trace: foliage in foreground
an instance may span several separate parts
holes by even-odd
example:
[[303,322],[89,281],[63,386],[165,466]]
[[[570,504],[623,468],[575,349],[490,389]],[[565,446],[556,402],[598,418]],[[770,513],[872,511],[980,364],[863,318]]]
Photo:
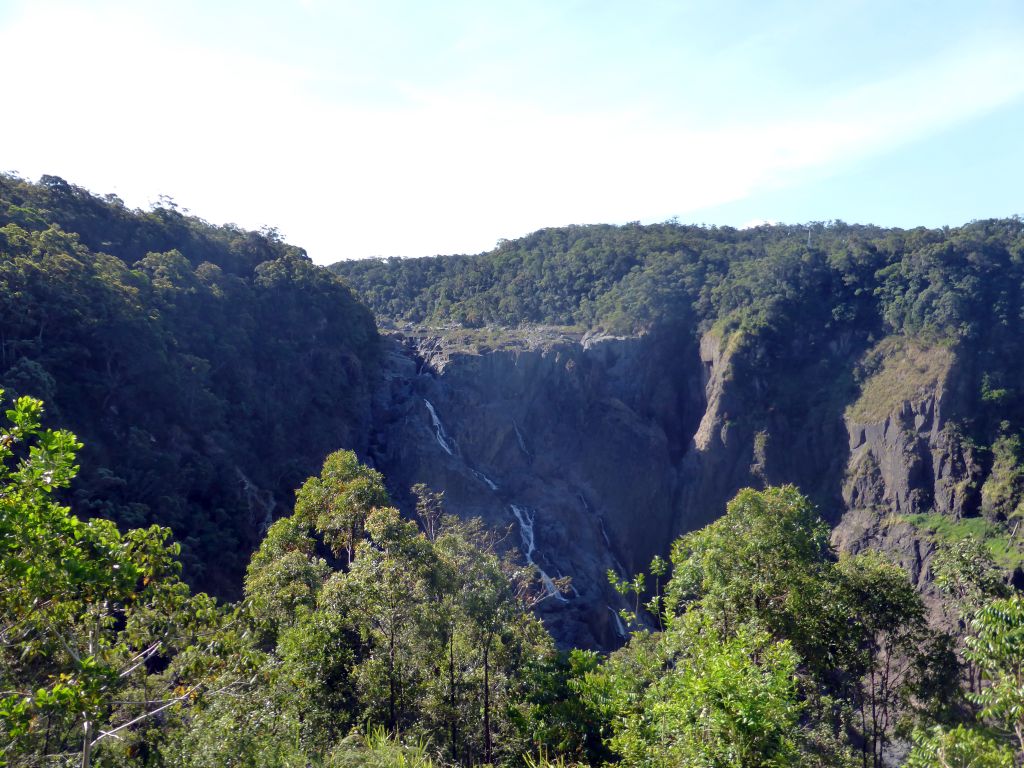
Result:
[[12,394],[43,397],[50,416],[84,438],[82,472],[74,487],[74,508],[79,517],[107,517],[125,530],[156,524],[170,529],[182,548],[183,577],[193,586],[237,598],[242,574],[277,505],[290,506],[291,493],[338,443],[357,444],[376,356],[377,333],[370,313],[342,283],[273,231],[249,232],[232,225],[217,227],[179,211],[171,202],[150,211],[131,210],[113,195],[102,199],[55,176],[44,176],[37,185],[0,173],[0,386]]
[[[165,528],[119,531],[107,520],[81,521],[53,498],[73,480],[78,443],[72,434],[40,428],[41,402],[19,397],[0,436],[0,760],[10,766],[315,766],[581,765],[750,767],[882,765],[891,740],[913,734],[908,766],[1011,766],[1023,756],[1024,597],[1007,593],[983,547],[967,544],[937,559],[937,583],[963,606],[969,631],[962,647],[927,626],[920,598],[902,571],[875,553],[836,559],[828,548],[826,530],[806,499],[793,487],[741,491],[720,520],[675,542],[671,575],[660,595],[665,563],[655,564],[657,594],[646,604],[659,631],[648,631],[638,605],[631,642],[605,659],[579,650],[560,655],[530,609],[547,596],[533,569],[497,552],[494,537],[478,523],[445,516],[438,497],[419,487],[419,525],[390,508],[382,477],[347,452],[336,452],[299,491],[294,514],[274,523],[247,570],[244,602],[227,609],[185,587]],[[969,664],[968,691],[959,689],[961,663]]]
[[16,765],[32,765],[46,757],[59,762],[78,753],[82,765],[88,765],[92,754],[109,748],[112,755],[146,749],[142,738],[156,716],[197,697],[208,689],[210,668],[243,663],[242,654],[225,663],[221,651],[231,634],[231,616],[205,595],[192,595],[179,578],[178,546],[167,543],[169,531],[154,526],[121,534],[110,520],[80,520],[53,499],[56,491],[67,487],[78,468],[73,463],[79,444],[70,432],[41,429],[42,403],[22,396],[7,413],[8,422],[0,431],[0,656],[0,753]]

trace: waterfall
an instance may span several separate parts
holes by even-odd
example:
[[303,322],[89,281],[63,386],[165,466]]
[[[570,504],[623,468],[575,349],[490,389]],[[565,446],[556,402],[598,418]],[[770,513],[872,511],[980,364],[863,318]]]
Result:
[[424,398],[424,402],[429,412],[435,432],[436,439],[441,448],[447,452],[450,456],[454,455],[453,450],[449,443],[449,439],[439,418],[433,406],[430,401]]
[[611,553],[612,544],[611,543],[610,538],[605,527],[603,518],[599,518],[599,522],[600,530],[606,545]]
[[[609,555],[613,561],[619,574],[624,576],[628,573],[616,556],[602,515],[599,513],[596,515],[599,525],[600,532],[608,551]],[[577,492],[577,497],[588,514],[593,514],[593,511],[581,492]]]
[[608,609],[613,615],[615,622],[615,628],[618,635],[623,638],[628,638],[628,633],[619,614],[613,609],[611,605],[607,605]]
[[[423,401],[429,413],[434,430],[436,440],[440,447],[450,456],[454,456],[456,447],[454,440],[448,435],[432,403],[424,397]],[[498,491],[499,487],[494,481],[485,474],[467,465],[467,467],[474,476],[483,483],[492,491]]]
[[513,504],[509,506],[519,523],[523,550],[528,564],[536,568],[543,584],[549,596],[554,597],[562,602],[569,602],[559,591],[552,580],[533,560],[533,554],[535,550],[534,524],[535,516],[526,509]]
[[273,522],[273,514],[276,504],[272,491],[259,489],[243,472],[240,468],[236,466],[236,474],[243,494],[248,506],[252,523],[261,536],[265,535],[267,531]]
[[477,470],[470,468],[470,470],[478,479],[489,487],[493,491],[498,491],[498,486],[488,476],[481,472]]
[[514,429],[520,449],[526,456],[532,458],[532,455],[529,451],[526,446],[525,440],[515,420],[513,420],[513,425]]

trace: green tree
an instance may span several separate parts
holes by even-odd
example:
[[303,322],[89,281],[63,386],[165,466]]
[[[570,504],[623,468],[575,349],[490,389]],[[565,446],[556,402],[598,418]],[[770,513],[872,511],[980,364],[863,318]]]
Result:
[[272,648],[280,630],[293,624],[299,617],[302,609],[309,610],[313,608],[320,590],[331,571],[326,562],[315,555],[315,542],[305,525],[293,516],[276,521],[269,529],[260,547],[253,555],[247,570],[244,587],[248,615],[261,633],[262,646]]
[[353,451],[335,451],[326,458],[320,476],[309,478],[298,491],[295,509],[297,517],[317,530],[337,557],[343,550],[347,556],[347,565],[351,565],[367,519],[374,508],[387,506],[389,501],[382,477],[378,472],[361,464]]
[[980,716],[990,719],[1000,728],[1010,733],[1016,742],[1018,756],[1024,754],[1024,596],[1015,594],[1007,598],[991,601],[977,612],[971,624],[972,634],[967,638],[965,656],[976,664],[987,684],[970,697],[981,707]]
[[[808,749],[833,748],[814,741],[845,728],[860,730],[864,761],[880,764],[885,745],[896,727],[898,715],[936,716],[945,712],[956,697],[958,668],[948,636],[928,631],[923,604],[903,570],[872,553],[834,560],[827,544],[827,529],[805,497],[792,487],[740,491],[719,520],[678,540],[672,547],[673,575],[666,588],[669,626],[696,612],[727,638],[739,626],[753,623],[777,640],[789,642],[800,660],[804,695],[816,707],[806,710]],[[849,720],[849,705],[857,711],[859,722]]]
[[523,711],[521,728],[532,736],[535,742],[534,747],[539,753],[548,748],[553,754],[573,763],[601,765],[613,757],[602,738],[602,730],[607,724],[589,700],[580,693],[585,690],[587,676],[598,671],[603,659],[597,652],[577,649],[566,652],[561,652],[538,664],[531,664],[526,671],[526,706]]
[[857,650],[856,660],[843,671],[858,684],[852,697],[858,710],[865,760],[870,759],[873,765],[883,765],[883,752],[900,715],[908,715],[916,704],[923,709],[931,706],[936,699],[943,705],[951,704],[958,688],[959,669],[947,637],[928,630],[923,601],[905,571],[875,551],[840,558],[836,570],[842,584],[842,607],[850,622],[850,636]]
[[233,226],[215,227],[165,207],[152,212],[132,211],[114,198],[102,199],[57,178],[34,184],[0,174],[0,382],[9,392],[45,396],[50,414],[89,439],[72,497],[76,515],[114,520],[123,530],[155,523],[171,528],[182,549],[183,578],[195,586],[237,599],[247,558],[294,489],[338,442],[347,442],[365,414],[365,396],[376,358],[376,334],[370,314],[341,282],[270,233],[246,233]]
[[[800,747],[803,740],[800,727],[801,712],[796,677],[799,660],[788,642],[777,642],[765,631],[744,623],[725,635],[709,617],[695,610],[672,624],[652,656],[649,641],[634,634],[636,649],[620,653],[607,669],[589,674],[582,687],[585,696],[608,717],[613,731],[609,743],[628,765],[662,767],[681,765],[702,765],[718,767],[793,766],[801,764]],[[632,669],[633,684],[619,679],[622,669]]]
[[1005,597],[1009,591],[1003,573],[995,562],[989,549],[974,536],[969,536],[951,544],[942,546],[936,551],[931,567],[937,588],[952,599],[963,628],[965,628],[975,613],[987,602],[994,598]]
[[816,514],[810,502],[793,486],[767,488],[763,491],[742,489],[727,506],[726,514],[717,521],[674,542],[671,553],[673,574],[665,589],[665,603],[668,613],[677,615],[695,605],[715,619],[727,634],[732,626],[756,619],[779,638],[789,640],[804,662],[820,673],[833,668],[844,652],[846,620],[837,607],[828,540],[828,528]]
[[[323,472],[303,485],[294,514],[273,524],[247,571],[244,610],[251,630],[247,640],[254,670],[250,684],[237,692],[239,707],[215,700],[193,713],[192,727],[181,728],[168,751],[182,765],[196,766],[227,759],[250,766],[265,758],[283,765],[326,760],[349,727],[382,728],[397,738],[423,738],[449,759],[465,764],[509,758],[541,745],[522,730],[529,665],[547,663],[553,654],[551,639],[528,610],[542,591],[535,572],[495,553],[495,538],[479,520],[461,521],[443,514],[440,497],[422,489],[424,532],[388,505],[380,475],[360,466],[350,452],[338,452],[329,456]],[[336,570],[316,555],[318,546],[329,543],[336,554],[352,552]]]
[[962,725],[958,725],[950,729],[944,729],[938,726],[928,730],[918,731],[914,733],[914,746],[905,764],[906,768],[1012,768],[1014,764],[1013,750],[982,733]]
[[67,760],[72,752],[82,767],[92,765],[107,744],[116,751],[151,718],[208,693],[207,680],[184,677],[185,666],[172,664],[164,675],[154,675],[154,666],[164,666],[178,653],[197,644],[223,618],[214,603],[203,595],[192,596],[178,577],[177,546],[166,543],[171,532],[157,526],[120,533],[111,522],[98,519],[82,521],[54,500],[55,492],[68,487],[76,472],[75,455],[80,446],[72,433],[41,428],[42,402],[22,396],[7,413],[8,422],[0,430],[0,613],[3,617],[0,645],[0,753],[14,764],[34,764],[46,760]]
[[[975,537],[969,536],[950,545],[940,546],[933,559],[931,567],[936,586],[951,602],[961,630],[958,641],[962,655],[962,642],[974,616],[989,600],[1008,596],[1009,591],[1004,574],[996,564],[989,549]],[[977,693],[980,687],[980,677],[974,663],[965,658],[968,684],[971,691]]]
[[369,722],[383,722],[391,733],[408,728],[414,717],[423,670],[421,665],[424,615],[427,604],[427,578],[432,565],[432,553],[428,542],[413,523],[403,520],[395,508],[374,509],[366,521],[368,538],[356,548],[356,559],[347,573],[338,575],[326,586],[324,599],[334,605],[344,605],[354,618],[364,644],[363,654],[354,671],[365,715]]

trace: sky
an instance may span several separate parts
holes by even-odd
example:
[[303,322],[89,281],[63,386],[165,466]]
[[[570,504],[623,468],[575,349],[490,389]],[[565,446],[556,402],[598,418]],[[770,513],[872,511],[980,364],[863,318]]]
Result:
[[99,194],[117,193],[129,206],[147,208],[164,196],[208,222],[274,228],[320,263],[360,257],[476,253],[543,227],[572,224],[678,221],[733,226],[837,220],[899,227],[957,225],[973,219],[1024,214],[1024,4],[1018,0],[839,0],[803,2],[748,0],[523,0],[227,1],[0,0],[0,169],[32,179],[52,173]]

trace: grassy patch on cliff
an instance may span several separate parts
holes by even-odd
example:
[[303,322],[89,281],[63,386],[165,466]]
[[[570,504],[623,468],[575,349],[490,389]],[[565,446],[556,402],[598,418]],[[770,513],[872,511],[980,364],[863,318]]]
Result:
[[956,543],[968,537],[973,537],[982,542],[1000,567],[1010,570],[1024,563],[1024,551],[1019,540],[1000,525],[981,517],[955,519],[942,513],[932,512],[901,516],[907,521],[936,541],[947,545]]
[[860,365],[860,375],[863,381],[860,396],[846,411],[847,418],[856,423],[865,423],[883,420],[904,401],[911,401],[926,395],[946,376],[953,362],[953,351],[947,346],[928,346],[901,336],[891,336],[882,341],[866,354]]

